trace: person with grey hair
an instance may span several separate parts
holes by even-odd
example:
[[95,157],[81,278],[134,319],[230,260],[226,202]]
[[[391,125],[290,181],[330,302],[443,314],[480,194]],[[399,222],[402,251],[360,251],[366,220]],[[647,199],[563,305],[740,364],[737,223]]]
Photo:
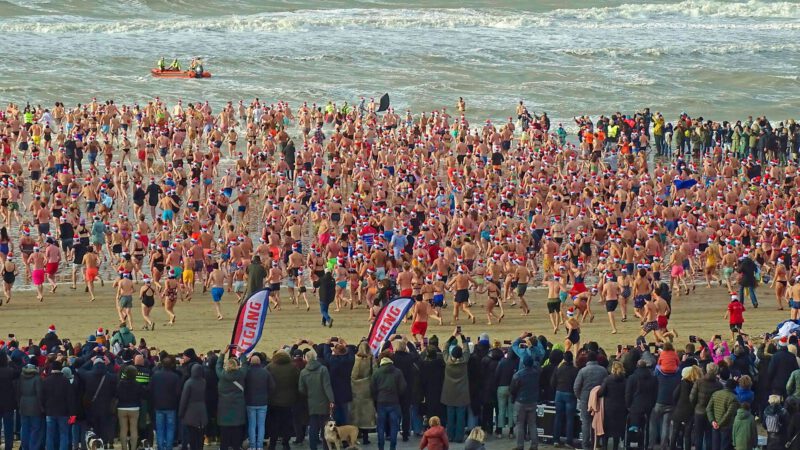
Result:
[[317,360],[317,354],[313,349],[305,353],[306,367],[301,371],[298,383],[298,389],[301,394],[305,395],[307,399],[309,418],[309,444],[311,450],[316,450],[321,440],[324,448],[327,450],[327,446],[322,436],[323,426],[333,409],[334,397],[328,369]]
[[587,363],[578,373],[573,386],[573,391],[578,401],[582,427],[582,445],[585,450],[591,449],[593,445],[591,422],[591,416],[588,410],[589,394],[594,387],[601,386],[608,374],[608,371],[597,363],[597,352],[590,350],[587,354]]

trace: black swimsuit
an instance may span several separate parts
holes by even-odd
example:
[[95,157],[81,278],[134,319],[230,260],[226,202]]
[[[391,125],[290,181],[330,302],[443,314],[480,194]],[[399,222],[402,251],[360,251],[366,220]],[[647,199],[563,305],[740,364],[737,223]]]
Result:
[[149,295],[147,294],[142,293],[141,300],[142,304],[147,307],[153,307],[155,303],[154,296],[154,291],[152,287],[148,286],[148,290],[150,293]]
[[10,271],[4,270],[3,275],[3,281],[8,284],[13,284],[15,281],[15,275],[14,271]]

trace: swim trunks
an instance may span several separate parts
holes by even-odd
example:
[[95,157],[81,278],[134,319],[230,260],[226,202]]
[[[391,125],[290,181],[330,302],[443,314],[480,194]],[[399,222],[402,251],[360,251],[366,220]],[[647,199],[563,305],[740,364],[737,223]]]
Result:
[[130,295],[121,295],[119,299],[119,307],[122,309],[128,308],[132,308],[132,296]]
[[560,311],[561,303],[559,299],[548,299],[547,304],[548,313],[557,313]]
[[428,323],[426,322],[418,322],[416,321],[412,324],[411,329],[411,334],[414,335],[420,335],[425,336],[425,335],[427,331]]
[[618,304],[618,300],[607,300],[605,304],[606,311],[609,312],[614,312],[617,308]]
[[224,288],[220,287],[212,287],[211,289],[212,301],[215,302],[220,302],[224,293]]

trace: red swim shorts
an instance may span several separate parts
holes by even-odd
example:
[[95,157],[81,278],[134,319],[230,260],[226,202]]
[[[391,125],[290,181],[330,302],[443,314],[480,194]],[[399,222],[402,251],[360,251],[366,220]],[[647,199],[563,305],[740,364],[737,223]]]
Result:
[[414,335],[418,335],[425,336],[426,332],[427,332],[428,324],[427,322],[414,322],[411,327],[411,334]]
[[57,262],[48,262],[45,269],[47,274],[51,276],[55,275],[57,272],[59,267],[59,263]]

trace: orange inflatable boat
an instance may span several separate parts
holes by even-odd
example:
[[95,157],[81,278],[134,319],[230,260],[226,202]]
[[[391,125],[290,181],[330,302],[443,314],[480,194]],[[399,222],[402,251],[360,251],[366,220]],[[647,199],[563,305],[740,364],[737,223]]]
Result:
[[198,74],[194,71],[162,70],[155,68],[151,70],[152,75],[159,78],[175,78],[179,79],[198,78],[207,78],[211,77],[211,73],[206,71],[202,73],[202,76],[198,76]]

